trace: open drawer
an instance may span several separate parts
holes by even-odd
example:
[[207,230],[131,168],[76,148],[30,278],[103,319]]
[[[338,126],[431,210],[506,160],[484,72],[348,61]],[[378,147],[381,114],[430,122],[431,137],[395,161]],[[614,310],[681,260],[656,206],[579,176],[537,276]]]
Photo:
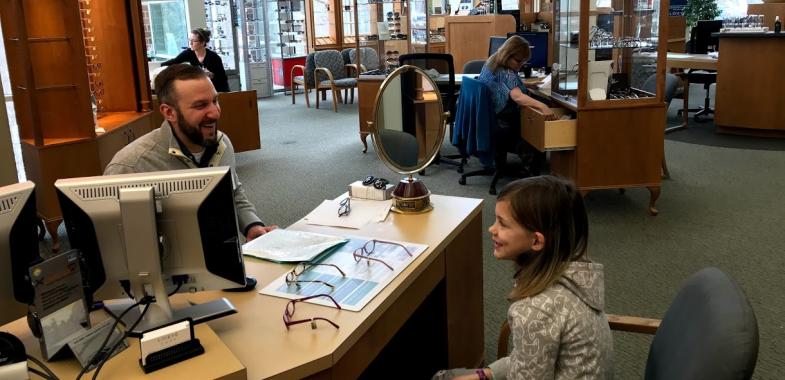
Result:
[[[546,121],[544,115],[538,111],[526,106],[523,112],[523,117],[521,121],[521,137],[530,144],[540,151],[555,150],[570,150],[575,148],[576,144],[576,130],[577,120],[562,120]],[[551,108],[558,119],[569,112],[562,108]]]

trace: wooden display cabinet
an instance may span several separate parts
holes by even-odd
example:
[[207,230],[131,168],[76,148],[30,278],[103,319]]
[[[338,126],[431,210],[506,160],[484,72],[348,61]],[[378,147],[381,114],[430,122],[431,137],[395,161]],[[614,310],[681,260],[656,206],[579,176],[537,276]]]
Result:
[[487,59],[490,36],[506,36],[508,32],[516,32],[516,23],[514,17],[509,14],[497,14],[495,15],[461,16],[445,16],[444,20],[446,37],[446,52],[453,55],[453,60],[456,73],[462,73],[462,69],[465,63],[472,60]]
[[[666,112],[663,94],[667,40],[666,25],[668,1],[660,1],[658,9],[646,8],[646,2],[627,0],[615,0],[612,9],[595,8],[593,0],[570,1],[561,0],[554,3],[554,70],[550,97],[554,103],[569,111],[574,117],[574,147],[559,146],[552,151],[550,164],[552,173],[570,178],[583,194],[595,189],[646,187],[650,192],[649,212],[653,215],[657,214],[655,203],[660,194]],[[522,130],[535,128],[534,136],[548,135],[550,128],[565,127],[557,123],[549,123],[525,111],[522,118]],[[636,74],[644,68],[652,72],[656,79],[656,86],[643,90],[645,79]],[[640,52],[645,50],[658,52],[653,69],[648,61],[636,59]],[[598,24],[598,15],[611,15],[612,23]]]
[[[54,249],[58,247],[57,228],[62,219],[53,184],[59,178],[99,175],[112,155],[135,137],[151,129],[149,117],[150,93],[143,35],[141,9],[138,1],[128,0],[118,1],[0,0],[3,32],[24,163],[28,178],[36,183],[36,198],[38,211],[53,239]],[[91,103],[91,82],[95,91],[99,110],[97,123],[105,132],[97,135]]]

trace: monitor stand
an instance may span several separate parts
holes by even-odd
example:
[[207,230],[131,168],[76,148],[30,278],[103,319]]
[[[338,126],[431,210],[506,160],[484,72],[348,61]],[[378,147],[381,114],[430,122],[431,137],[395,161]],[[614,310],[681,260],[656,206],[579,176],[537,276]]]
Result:
[[[172,310],[172,316],[167,319],[162,319],[158,318],[152,319],[146,314],[142,321],[132,330],[129,329],[137,321],[144,306],[139,306],[135,307],[129,311],[122,317],[121,321],[128,330],[128,335],[132,337],[140,337],[143,332],[156,328],[171,322],[191,318],[194,325],[236,313],[237,311],[228,299],[222,297],[220,299],[204,303],[192,305],[184,308]],[[126,310],[137,302],[130,299],[124,299],[120,300],[107,300],[104,304],[105,309],[116,319]],[[150,305],[149,313],[154,309],[161,300]],[[164,302],[169,303],[168,299]]]
[[139,305],[126,312],[122,319],[130,336],[140,336],[142,332],[185,318],[192,318],[194,325],[237,312],[234,306],[225,298],[180,309],[172,309],[166,291],[161,267],[159,241],[155,215],[156,210],[154,189],[151,185],[135,188],[124,188],[119,190],[119,200],[123,225],[124,241],[130,288],[135,299],[121,300],[116,302],[108,301],[105,307],[116,319],[132,305],[147,296],[155,296],[155,302],[150,304],[148,309],[141,321],[137,322],[146,305]]

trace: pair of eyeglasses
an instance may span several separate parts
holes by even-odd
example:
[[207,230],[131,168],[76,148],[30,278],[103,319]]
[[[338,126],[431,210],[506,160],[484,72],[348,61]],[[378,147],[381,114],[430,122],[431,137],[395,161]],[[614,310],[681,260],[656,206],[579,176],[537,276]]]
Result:
[[389,20],[388,21],[388,27],[393,27],[400,28],[400,22],[393,22]]
[[346,198],[342,200],[339,204],[338,212],[338,216],[340,217],[349,215],[351,211],[350,197],[346,197]]
[[317,328],[315,320],[320,320],[328,322],[336,328],[340,327],[335,323],[326,318],[320,317],[313,317],[306,319],[295,320],[293,319],[296,303],[301,302],[320,297],[325,297],[329,299],[333,302],[337,309],[341,310],[340,305],[329,295],[323,293],[289,301],[286,306],[283,316],[283,321],[288,331],[290,326],[297,324],[310,322],[312,330]]
[[316,266],[322,266],[333,267],[339,272],[342,277],[346,277],[345,273],[336,265],[325,263],[324,264],[318,263],[298,263],[285,277],[285,281],[288,287],[294,285],[299,289],[302,283],[318,283],[328,287],[332,290],[336,287],[335,286],[325,281],[314,279],[299,279],[302,274]]
[[369,256],[374,252],[377,243],[393,245],[403,248],[406,253],[411,257],[412,255],[410,251],[403,245],[398,243],[379,240],[374,239],[368,241],[361,247],[356,249],[353,253],[354,260],[358,263],[362,260],[366,260],[366,263],[370,266],[371,261],[377,262],[382,264],[392,271],[394,268],[383,260]]
[[397,17],[395,18],[400,18],[400,12],[394,12],[390,11],[386,13],[386,15],[388,18]]

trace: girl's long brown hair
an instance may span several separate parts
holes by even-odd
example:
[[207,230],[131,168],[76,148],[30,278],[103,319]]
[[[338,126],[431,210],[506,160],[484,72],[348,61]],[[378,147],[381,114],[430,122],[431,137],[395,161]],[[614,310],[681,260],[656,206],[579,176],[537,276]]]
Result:
[[543,233],[546,242],[542,251],[535,253],[530,252],[519,255],[516,260],[518,269],[516,275],[516,285],[507,297],[513,301],[538,294],[557,281],[571,262],[583,259],[586,255],[588,236],[588,219],[582,197],[571,182],[554,176],[540,176],[513,181],[503,188],[497,197],[497,201],[508,201],[512,210],[512,214],[517,223],[530,231]]

